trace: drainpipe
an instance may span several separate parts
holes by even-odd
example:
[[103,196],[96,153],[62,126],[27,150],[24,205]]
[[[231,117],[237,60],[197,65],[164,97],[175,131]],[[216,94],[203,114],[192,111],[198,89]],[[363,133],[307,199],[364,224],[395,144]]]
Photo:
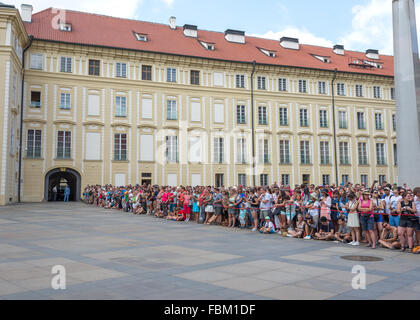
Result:
[[22,202],[21,201],[21,179],[22,173],[23,141],[23,119],[24,107],[23,103],[24,99],[24,87],[25,65],[25,54],[27,50],[31,47],[34,37],[31,34],[29,37],[29,41],[28,45],[24,48],[22,55],[22,67],[23,73],[22,71],[21,93],[21,105],[20,116],[19,149],[19,154],[18,177],[18,203]]
[[334,155],[335,161],[334,160],[335,167],[336,185],[338,188],[339,182],[338,171],[337,152],[336,125],[335,98],[334,84],[337,77],[337,69],[338,68],[334,69],[334,73],[332,81],[332,107],[333,129],[334,149]]
[[253,186],[256,187],[256,171],[255,165],[256,167],[255,160],[255,133],[254,112],[254,75],[256,66],[256,62],[255,59],[252,63],[251,84],[251,115],[252,144],[252,156],[253,176]]

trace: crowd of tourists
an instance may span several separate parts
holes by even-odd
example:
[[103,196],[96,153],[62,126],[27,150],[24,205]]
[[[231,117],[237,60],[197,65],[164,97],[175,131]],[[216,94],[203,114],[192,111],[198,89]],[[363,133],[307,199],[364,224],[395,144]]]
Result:
[[230,228],[242,228],[266,234],[279,234],[285,237],[331,241],[356,246],[364,245],[373,249],[381,247],[420,255],[420,187],[412,189],[405,185],[400,187],[386,183],[379,184],[376,182],[370,187],[360,184],[343,184],[339,186],[329,185],[324,186],[304,185],[292,187],[275,184],[271,186],[254,188],[241,186],[228,188],[180,186],[176,187],[141,185],[117,187],[111,185],[99,186],[87,186],[84,190],[84,201],[89,204],[138,215],[145,214],[174,221],[221,225]]

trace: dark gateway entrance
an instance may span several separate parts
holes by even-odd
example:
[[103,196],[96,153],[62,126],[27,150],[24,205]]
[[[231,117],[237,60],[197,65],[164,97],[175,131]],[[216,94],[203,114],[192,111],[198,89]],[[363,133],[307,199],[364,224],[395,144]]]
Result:
[[52,190],[55,185],[57,188],[57,201],[64,201],[64,190],[67,184],[69,186],[71,191],[69,201],[80,201],[81,185],[81,179],[80,174],[76,171],[72,169],[66,168],[58,168],[52,170],[46,174],[45,179],[45,184],[44,197],[45,201],[53,201],[53,194]]

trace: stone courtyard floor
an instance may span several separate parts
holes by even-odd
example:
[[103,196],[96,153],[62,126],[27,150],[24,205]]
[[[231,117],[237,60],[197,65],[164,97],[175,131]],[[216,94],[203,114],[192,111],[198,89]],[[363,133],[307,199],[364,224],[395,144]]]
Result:
[[[0,208],[0,299],[96,299],[223,300],[278,299],[420,299],[420,256],[381,249],[356,248],[341,244],[283,238],[278,235],[263,235],[249,231],[233,230],[220,227],[171,222],[148,216],[134,216],[114,210],[105,210],[79,203],[49,203],[16,205]],[[367,290],[356,290],[352,289],[353,268],[356,264],[366,267]],[[66,271],[66,290],[54,290],[51,285],[53,277],[52,268],[56,265],[63,265]],[[383,258],[382,262],[354,262],[341,259],[344,255],[365,255]]]

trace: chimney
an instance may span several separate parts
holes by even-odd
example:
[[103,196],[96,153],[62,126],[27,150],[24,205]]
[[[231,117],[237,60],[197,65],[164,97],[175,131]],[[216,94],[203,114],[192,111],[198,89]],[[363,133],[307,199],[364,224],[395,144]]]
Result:
[[26,4],[22,4],[21,7],[21,16],[23,21],[31,23],[32,22],[32,18],[33,6],[31,5]]
[[236,30],[229,29],[225,31],[225,39],[229,42],[244,44],[245,42],[245,32]]
[[300,46],[299,45],[299,39],[295,38],[286,37],[282,37],[280,40],[280,45],[284,48],[288,49],[299,50]]
[[368,49],[366,52],[366,57],[370,59],[379,60],[379,51],[377,50],[372,49]]
[[176,17],[172,16],[173,17],[170,17],[169,21],[169,25],[171,29],[175,30],[176,28]]
[[186,37],[192,37],[197,38],[197,26],[193,25],[189,25],[185,24],[183,28],[183,32]]
[[343,45],[335,45],[333,48],[333,52],[338,55],[343,55],[345,54],[344,47]]

